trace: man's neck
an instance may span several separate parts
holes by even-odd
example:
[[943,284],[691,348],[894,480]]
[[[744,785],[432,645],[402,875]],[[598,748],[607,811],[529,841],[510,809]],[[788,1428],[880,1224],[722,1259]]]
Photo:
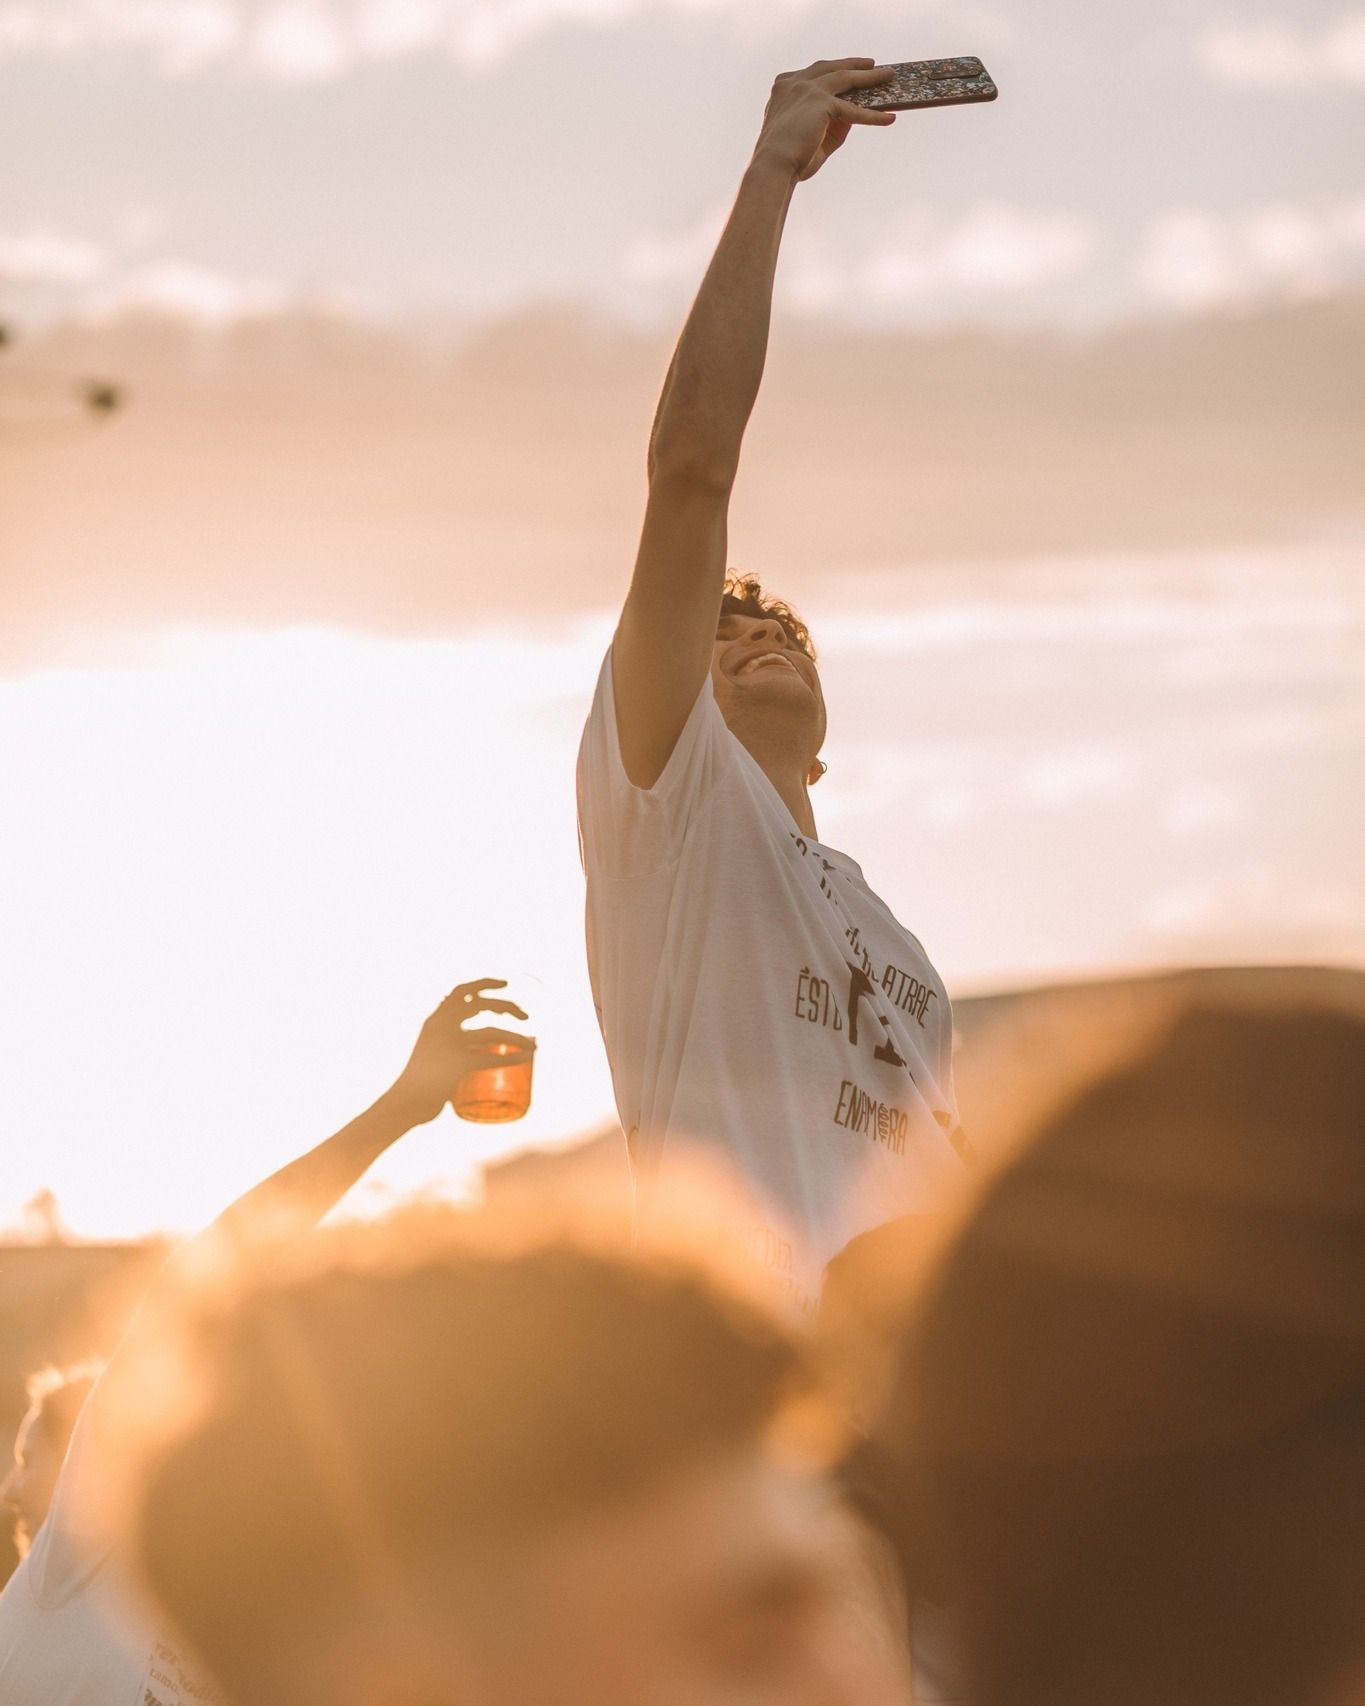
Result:
[[801,833],[818,840],[818,834],[806,782],[811,760],[795,753],[785,742],[764,739],[764,730],[740,728],[733,731],[763,771],[785,805]]

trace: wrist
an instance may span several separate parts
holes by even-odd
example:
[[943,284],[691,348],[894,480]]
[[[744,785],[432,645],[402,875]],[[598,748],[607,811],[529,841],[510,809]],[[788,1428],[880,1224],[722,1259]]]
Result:
[[745,173],[744,182],[788,194],[794,191],[800,176],[800,168],[773,143],[760,139],[755,149]]
[[402,1135],[415,1126],[430,1121],[440,1110],[440,1104],[433,1108],[432,1097],[423,1095],[404,1081],[401,1075],[373,1104],[371,1111],[385,1133],[391,1132],[395,1138]]

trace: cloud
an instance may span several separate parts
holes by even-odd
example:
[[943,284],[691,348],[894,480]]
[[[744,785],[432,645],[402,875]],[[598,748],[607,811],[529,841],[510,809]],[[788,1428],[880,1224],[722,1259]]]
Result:
[[1138,281],[1146,294],[1166,304],[1195,311],[1238,295],[1246,286],[1246,267],[1238,264],[1223,223],[1199,209],[1165,211],[1149,224],[1137,267]]
[[1190,780],[1177,786],[1162,807],[1161,820],[1168,834],[1180,838],[1196,837],[1233,826],[1245,818],[1247,807],[1241,791],[1228,783],[1205,780]]
[[995,292],[1015,291],[1074,274],[1085,266],[1094,251],[1095,237],[1089,222],[1068,211],[1035,212],[1003,202],[986,202],[968,210],[958,223],[936,230],[924,215],[910,215],[902,236],[868,257],[864,266],[864,286],[871,297],[892,301],[943,289]]
[[1131,762],[1115,746],[1089,743],[1059,748],[1030,757],[1019,769],[1018,789],[1026,799],[1043,806],[1068,807],[1080,801],[1095,798],[1120,798],[1126,793],[1131,779]]
[[484,0],[480,3],[454,6],[453,41],[458,56],[475,64],[497,60],[554,24],[565,23],[602,25],[618,21],[642,9],[634,0]]
[[387,58],[429,49],[441,40],[446,26],[448,8],[442,0],[370,0],[360,11],[355,23],[355,40],[361,54],[378,58]]
[[1333,84],[1345,87],[1365,87],[1365,10],[1344,14],[1316,33],[1292,22],[1276,19],[1255,23],[1227,19],[1210,25],[1195,41],[1196,60],[1212,79],[1244,89],[1289,91],[1318,89]]
[[100,246],[81,238],[42,227],[23,232],[8,234],[0,232],[0,283],[26,285],[81,285],[102,274],[108,266],[108,256]]
[[1299,297],[1322,295],[1341,285],[1359,266],[1356,251],[1365,251],[1365,198],[1316,205],[1272,203],[1236,215],[1220,216],[1198,208],[1171,208],[1151,220],[1144,234],[1136,263],[1137,282],[1147,298],[1183,310],[1201,310],[1234,301],[1268,296]]
[[161,72],[172,75],[194,71],[229,52],[241,38],[245,9],[233,0],[10,0],[0,4],[0,57],[24,55],[65,55],[95,48],[132,48],[151,52]]
[[[473,65],[495,60],[556,23],[604,24],[644,9],[640,0],[0,0],[0,55],[66,55],[81,51],[129,48],[150,54],[159,73],[172,76],[197,72],[212,63],[230,61],[245,71],[288,82],[323,81],[346,73],[360,61],[441,49]],[[690,0],[667,0],[672,5],[687,5]]]
[[1301,878],[1265,860],[1248,860],[1209,877],[1178,884],[1152,895],[1143,910],[1143,926],[1170,958],[1208,959],[1245,957],[1252,943],[1259,961],[1268,962],[1280,957],[1328,963],[1358,958],[1362,943],[1361,920],[1365,915],[1365,890],[1351,877],[1303,882]]
[[355,55],[355,46],[332,9],[318,0],[284,0],[265,13],[250,42],[253,59],[262,70],[284,81],[330,80],[348,67]]
[[145,311],[206,326],[223,327],[237,321],[310,307],[355,318],[361,311],[336,293],[313,294],[307,301],[277,282],[238,276],[175,256],[133,259],[160,230],[160,217],[152,210],[136,210],[125,223],[119,245],[112,249],[82,236],[45,227],[0,234],[0,285],[23,289],[26,312],[36,321],[53,312],[89,323],[109,321],[129,312]]
[[[340,76],[364,61],[436,50],[470,66],[496,62],[553,26],[605,27],[649,15],[710,13],[726,17],[735,29],[770,28],[785,16],[812,10],[817,0],[736,0],[0,0],[0,56],[65,55],[86,50],[130,48],[149,54],[162,75],[192,74],[215,62],[229,62],[246,71],[289,82],[321,81]],[[983,10],[972,26],[1001,40],[999,20]],[[940,0],[921,0],[920,11],[941,10]],[[876,0],[863,0],[863,10],[876,17]]]
[[112,275],[92,293],[83,317],[90,320],[107,320],[138,309],[219,328],[244,319],[281,313],[291,306],[290,294],[277,284],[262,280],[239,278],[185,261],[168,259]]
[[[1078,273],[1088,265],[1098,245],[1092,222],[1065,210],[1034,210],[996,200],[969,207],[958,219],[946,221],[924,207],[907,209],[888,236],[860,248],[837,247],[820,233],[803,227],[788,234],[778,281],[778,303],[789,312],[810,316],[842,311],[882,318],[927,305],[958,303],[963,296],[1016,294]],[[668,298],[697,288],[728,211],[720,206],[674,232],[644,234],[628,247],[622,259],[627,278]]]
[[628,246],[622,258],[623,270],[632,281],[648,287],[689,285],[694,288],[699,282],[722,232],[729,212],[729,204],[721,204],[709,209],[697,219],[673,231],[643,233]]

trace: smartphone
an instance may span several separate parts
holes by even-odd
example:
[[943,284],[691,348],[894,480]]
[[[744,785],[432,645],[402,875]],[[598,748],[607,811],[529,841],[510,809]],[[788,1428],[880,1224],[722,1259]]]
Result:
[[897,111],[995,100],[999,91],[979,57],[964,57],[902,63],[889,67],[895,74],[893,80],[877,86],[852,91],[840,98],[868,109],[878,111]]

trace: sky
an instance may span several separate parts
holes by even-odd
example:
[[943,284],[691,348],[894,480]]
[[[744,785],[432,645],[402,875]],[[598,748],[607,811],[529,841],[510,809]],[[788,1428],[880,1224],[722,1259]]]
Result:
[[[832,726],[816,817],[927,947],[955,994],[1186,963],[1365,962],[1365,370],[1365,11],[1301,0],[1295,6],[820,4],[810,0],[0,0],[0,526],[0,1229],[47,1187],[80,1235],[187,1229],[367,1104],[398,1071],[424,1015],[457,980],[506,975],[539,1037],[533,1112],[515,1128],[477,1128],[445,1115],[383,1160],[361,1201],[468,1189],[481,1161],[525,1141],[559,1141],[611,1118],[611,1094],[586,982],[572,788],[574,747],[635,547],[647,430],[670,342],[747,153],[773,72],[826,53],[981,54],[1002,89],[994,106],[906,116],[889,134],[856,135],[793,209],[772,357],[735,498],[731,548],[803,610],[819,642]],[[111,419],[87,419],[77,382],[100,375],[127,389]]]
[[803,192],[782,282],[783,305],[794,314],[893,324],[1102,322],[1115,316],[1316,294],[1364,276],[1365,9],[1331,0],[1148,0],[1142,7],[1036,0],[1025,6],[980,0],[322,0],[0,0],[0,270],[16,313],[101,312],[148,302],[214,319],[299,301],[384,320],[490,314],[548,299],[585,301],[631,317],[668,317],[689,295],[752,139],[772,75],[818,57],[863,52],[888,61],[974,51],[986,61],[1002,91],[994,105],[910,116],[891,132],[855,136],[846,159]]
[[[0,798],[8,802],[0,868],[0,1112],[5,1140],[0,1225],[43,1187],[55,1190],[70,1226],[85,1234],[188,1228],[364,1107],[397,1073],[424,1015],[457,980],[505,975],[540,1041],[532,1115],[519,1126],[476,1128],[445,1114],[382,1161],[360,1205],[384,1206],[403,1190],[469,1188],[479,1161],[526,1141],[557,1141],[609,1119],[612,1099],[585,977],[572,785],[575,745],[612,619],[605,611],[572,619],[536,618],[425,641],[321,629],[163,631],[115,664],[30,670],[0,683]],[[832,716],[827,775],[813,796],[822,837],[859,857],[869,880],[924,943],[954,993],[1170,965],[1269,962],[1364,964],[1365,583],[1357,550],[1320,548],[1054,560],[866,575],[867,606],[808,601]]]

